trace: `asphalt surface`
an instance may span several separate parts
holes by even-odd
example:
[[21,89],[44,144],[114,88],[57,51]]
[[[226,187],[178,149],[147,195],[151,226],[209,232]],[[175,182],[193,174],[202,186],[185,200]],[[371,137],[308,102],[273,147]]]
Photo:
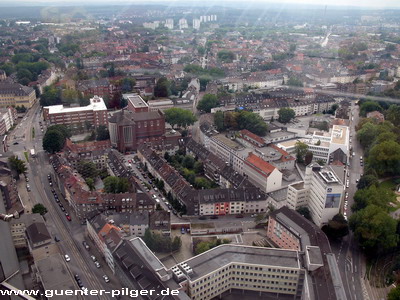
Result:
[[[71,216],[72,221],[68,221],[65,214],[61,209],[60,205],[56,201],[47,177],[48,173],[55,177],[52,166],[49,163],[47,154],[43,151],[42,146],[43,134],[39,125],[41,118],[39,105],[36,103],[20,122],[9,136],[8,145],[9,147],[8,152],[4,153],[4,157],[16,155],[25,161],[24,151],[29,153],[31,148],[35,149],[36,154],[35,158],[29,157],[28,168],[28,174],[30,189],[28,193],[29,198],[33,205],[37,203],[41,203],[47,208],[48,212],[45,216],[47,228],[54,239],[56,237],[61,241],[57,242],[62,255],[68,254],[71,259],[66,265],[71,275],[78,274],[82,281],[84,286],[90,290],[103,290],[110,291],[113,289],[121,289],[122,287],[118,280],[111,272],[104,260],[86,235],[86,226],[81,225],[66,201],[62,197],[60,192],[54,187],[62,205],[67,213]],[[99,299],[101,300],[112,299],[111,295],[100,295],[98,296],[85,296],[84,299]],[[89,255],[95,255],[102,266],[98,269],[94,264]],[[81,242],[85,240],[92,246],[90,251],[86,250]],[[103,275],[107,275],[111,279],[109,283],[104,282]],[[35,135],[31,134],[34,127]],[[22,175],[20,180],[25,180]],[[22,186],[26,189],[26,184]]]

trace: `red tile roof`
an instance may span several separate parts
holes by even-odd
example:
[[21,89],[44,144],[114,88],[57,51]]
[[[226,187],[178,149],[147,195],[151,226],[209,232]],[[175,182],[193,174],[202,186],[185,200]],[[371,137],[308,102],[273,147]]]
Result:
[[255,169],[262,175],[265,177],[268,177],[275,169],[275,167],[262,159],[254,154],[252,153],[251,152],[247,158],[245,163]]
[[286,151],[273,144],[270,144],[272,145],[268,145],[272,148],[278,151],[282,156],[280,159],[282,161],[289,161],[294,160],[296,159],[292,156]]
[[265,144],[265,142],[262,138],[246,129],[244,129],[240,131],[241,134],[250,138],[261,144]]

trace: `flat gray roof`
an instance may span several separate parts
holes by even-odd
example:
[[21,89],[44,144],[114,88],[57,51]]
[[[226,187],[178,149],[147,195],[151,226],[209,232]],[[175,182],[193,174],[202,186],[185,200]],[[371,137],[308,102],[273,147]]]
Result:
[[[74,283],[72,277],[66,267],[63,259],[60,254],[54,254],[44,259],[40,260],[35,263],[37,267],[43,282],[44,289],[49,290],[76,290],[79,288]],[[78,299],[78,296],[57,296],[57,299]]]
[[216,270],[232,263],[237,263],[248,264],[258,266],[271,266],[271,267],[299,269],[301,265],[299,261],[297,251],[284,249],[278,249],[255,247],[231,245],[221,245],[194,257],[184,262],[193,269],[193,274],[190,276],[192,281],[194,281]]

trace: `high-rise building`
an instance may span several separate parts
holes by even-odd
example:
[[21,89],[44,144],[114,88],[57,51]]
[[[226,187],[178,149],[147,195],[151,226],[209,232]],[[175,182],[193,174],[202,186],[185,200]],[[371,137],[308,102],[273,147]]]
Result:
[[174,20],[172,19],[166,19],[165,23],[165,27],[171,30],[173,30],[174,26]]
[[182,18],[181,20],[180,18],[178,25],[179,23],[179,28],[180,30],[188,28],[188,24],[186,19]]
[[303,206],[307,206],[310,210],[312,219],[315,224],[320,227],[328,223],[335,215],[339,213],[341,203],[344,193],[344,174],[342,167],[338,167],[340,171],[335,171],[335,166],[327,166],[321,167],[318,163],[314,163],[307,166],[305,173],[304,182],[292,184],[288,186],[287,200],[288,206],[293,209]]
[[198,30],[200,29],[201,23],[200,19],[193,19],[193,29]]

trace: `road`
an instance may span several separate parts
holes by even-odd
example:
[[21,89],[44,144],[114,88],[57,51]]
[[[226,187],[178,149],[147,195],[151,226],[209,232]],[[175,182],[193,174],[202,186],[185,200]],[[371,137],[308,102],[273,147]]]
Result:
[[[34,148],[37,154],[36,158],[29,157],[28,170],[29,186],[30,184],[29,200],[32,204],[41,203],[49,210],[45,216],[46,224],[53,239],[56,235],[59,240],[58,244],[62,255],[68,254],[72,260],[66,264],[71,276],[78,274],[82,281],[84,286],[90,290],[102,290],[121,289],[122,287],[117,278],[113,275],[103,259],[100,259],[100,254],[94,250],[93,246],[89,253],[83,246],[82,241],[86,238],[85,226],[80,225],[77,218],[70,209],[68,203],[62,197],[58,191],[59,198],[65,209],[73,219],[70,223],[58,204],[55,200],[46,175],[51,174],[55,176],[52,168],[49,163],[47,154],[42,149],[42,142],[43,134],[38,123],[41,118],[39,106],[37,102],[28,112],[11,134],[8,142],[9,150],[4,156],[9,156],[14,154],[25,160],[24,152]],[[97,299],[104,300],[111,299],[111,295],[102,295],[100,296],[85,296],[85,299]],[[90,257],[94,253],[101,265],[101,268],[96,268]],[[110,283],[105,283],[102,277],[105,273],[110,279]],[[32,128],[34,128],[35,133],[33,138]]]
[[[366,271],[365,257],[363,255],[354,239],[354,234],[351,232],[338,243],[332,242],[332,249],[336,256],[339,268],[345,288],[347,297],[349,300],[374,299],[376,298],[369,298],[365,288],[365,283],[363,279]],[[360,178],[363,173],[363,167],[360,162],[360,157],[363,156],[363,151],[356,137],[355,125],[358,124],[359,118],[359,107],[352,103],[351,111],[352,115],[350,121],[350,144],[352,148],[351,158],[349,159],[350,167],[348,167],[349,177],[345,177],[349,182],[349,188],[345,188],[348,195],[348,205],[346,210],[342,206],[342,211],[347,213],[348,218],[352,215],[351,208],[354,202],[353,198],[354,194],[357,190],[357,185],[356,181]],[[353,156],[353,151],[355,155]]]

